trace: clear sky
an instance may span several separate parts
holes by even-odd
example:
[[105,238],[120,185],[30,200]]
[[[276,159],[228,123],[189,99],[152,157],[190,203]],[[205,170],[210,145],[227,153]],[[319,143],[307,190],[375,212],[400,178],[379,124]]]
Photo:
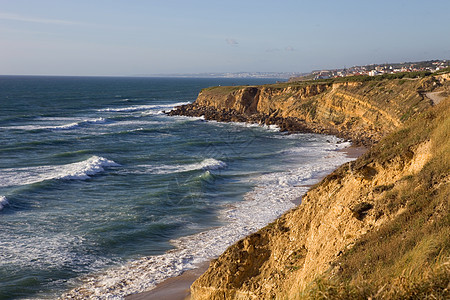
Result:
[[450,0],[378,0],[374,1],[358,0],[323,0],[319,1],[285,0],[232,0],[210,1],[192,0],[0,0],[0,74],[24,75],[122,75],[215,72],[308,72],[314,69],[340,68],[374,63],[416,61],[435,59],[450,59]]

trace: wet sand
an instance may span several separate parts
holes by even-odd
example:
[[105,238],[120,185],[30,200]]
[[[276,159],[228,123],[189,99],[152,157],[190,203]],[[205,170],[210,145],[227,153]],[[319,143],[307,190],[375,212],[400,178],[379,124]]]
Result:
[[185,272],[179,276],[168,279],[159,284],[153,289],[147,292],[140,293],[131,295],[125,297],[125,300],[158,300],[162,299],[167,300],[183,300],[190,299],[190,287],[193,282],[202,274],[206,271],[209,265],[209,261],[196,268]]
[[356,158],[355,159],[364,154],[368,149],[367,147],[359,146],[350,146],[350,147],[339,150],[341,152],[345,153],[348,157],[352,158]]
[[[195,269],[186,271],[179,276],[168,279],[159,284],[153,289],[147,292],[140,293],[127,296],[124,300],[157,300],[161,299],[168,300],[185,300],[190,299],[190,287],[192,283],[206,271],[210,262],[206,262]],[[349,147],[338,151],[344,152],[349,158],[356,158],[365,153],[368,149],[364,147],[349,146]],[[293,202],[298,205],[302,201],[298,198],[298,201]]]

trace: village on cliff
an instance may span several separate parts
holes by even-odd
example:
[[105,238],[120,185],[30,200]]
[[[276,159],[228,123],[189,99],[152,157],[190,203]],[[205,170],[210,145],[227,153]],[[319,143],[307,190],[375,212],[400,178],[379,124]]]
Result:
[[392,74],[406,72],[418,72],[422,71],[435,72],[446,68],[450,66],[450,62],[447,60],[431,60],[433,61],[413,62],[397,63],[375,64],[363,66],[355,66],[348,68],[329,70],[320,70],[311,72],[308,77],[313,77],[314,80],[341,77],[363,75],[374,76],[386,74]]

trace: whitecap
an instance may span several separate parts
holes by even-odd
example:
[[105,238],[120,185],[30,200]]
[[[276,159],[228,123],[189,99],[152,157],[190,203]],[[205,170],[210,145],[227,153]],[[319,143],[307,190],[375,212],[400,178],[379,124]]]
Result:
[[[0,127],[0,129],[11,130],[22,130],[26,131],[43,130],[70,130],[78,128],[83,125],[96,124],[103,124],[107,122],[105,118],[96,118],[92,119],[70,119],[74,122],[63,124],[38,124],[26,125],[10,126]],[[54,121],[60,120],[61,119],[55,118]],[[47,121],[52,119],[48,118],[47,117]],[[63,119],[67,120],[68,118]]]
[[87,179],[91,176],[104,171],[104,168],[110,167],[120,166],[113,161],[99,156],[93,156],[83,161],[64,165],[50,165],[32,167],[20,168],[0,169],[0,187],[20,186],[23,185],[31,184],[53,179],[70,180],[83,180]]
[[46,127],[42,128],[42,129],[59,130],[69,130],[77,128],[81,125],[80,124],[79,122],[73,122],[75,123],[71,123],[62,125]]
[[0,196],[0,212],[6,205],[10,204],[9,203],[6,197],[4,196]]
[[67,124],[50,127],[45,128],[47,129],[54,130],[69,130],[77,128],[84,125],[95,124],[102,124],[106,123],[106,119],[102,118],[96,118],[94,119],[84,119],[78,122],[71,123]]
[[[232,126],[248,128],[259,128],[274,132],[279,132],[281,128],[277,125],[273,124],[269,125],[257,123],[239,122],[222,122],[214,120],[206,120],[209,122],[217,125],[224,126],[232,125]],[[204,115],[200,118],[204,119]],[[196,118],[194,117],[188,117],[191,118]]]
[[112,107],[100,109],[97,111],[102,112],[130,112],[147,111],[152,110],[157,112],[158,113],[162,111],[163,110],[168,110],[172,109],[177,106],[186,105],[184,104],[188,104],[191,102],[181,102],[179,103],[168,104],[152,105],[136,105],[124,107]]
[[163,165],[159,166],[149,165],[138,165],[134,173],[145,173],[162,174],[166,174],[186,172],[197,170],[216,170],[224,168],[228,165],[225,162],[211,158],[207,158],[200,162],[196,163],[189,164],[183,165]]

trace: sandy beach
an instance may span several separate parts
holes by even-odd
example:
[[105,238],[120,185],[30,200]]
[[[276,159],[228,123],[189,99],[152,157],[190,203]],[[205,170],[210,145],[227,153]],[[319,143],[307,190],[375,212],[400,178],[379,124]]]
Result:
[[209,265],[209,261],[196,268],[185,272],[179,276],[167,279],[161,283],[155,288],[147,292],[130,295],[124,298],[127,300],[154,300],[158,299],[173,300],[183,300],[190,299],[190,286],[200,275],[206,271]]

